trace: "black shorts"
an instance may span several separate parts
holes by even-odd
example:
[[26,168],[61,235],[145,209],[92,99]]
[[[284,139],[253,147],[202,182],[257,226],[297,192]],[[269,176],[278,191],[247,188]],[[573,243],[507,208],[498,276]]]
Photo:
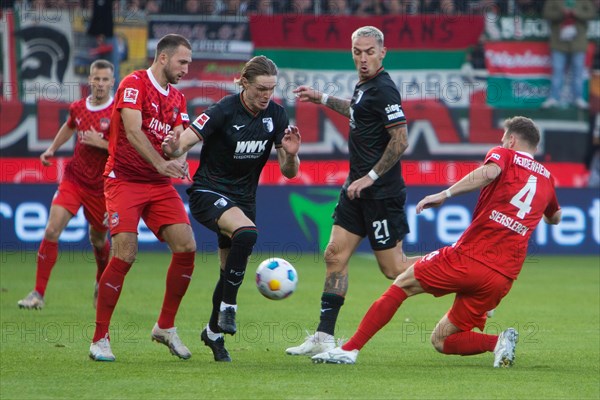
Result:
[[235,207],[240,208],[249,219],[255,222],[256,218],[256,208],[254,204],[252,205],[241,204],[232,200],[226,196],[220,194],[216,192],[205,189],[189,190],[189,201],[190,211],[195,220],[214,232],[217,233],[219,248],[231,248],[231,238],[221,234],[217,222],[223,213],[228,210]]
[[406,235],[410,232],[405,211],[406,192],[402,191],[397,197],[381,199],[349,199],[345,190],[342,190],[337,204],[333,214],[334,224],[339,226],[352,233],[362,237],[368,236],[372,250],[383,250],[395,247],[398,242],[403,240]]

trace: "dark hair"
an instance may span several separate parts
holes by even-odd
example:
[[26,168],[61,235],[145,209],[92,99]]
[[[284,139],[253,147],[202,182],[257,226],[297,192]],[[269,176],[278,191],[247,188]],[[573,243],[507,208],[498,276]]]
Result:
[[247,81],[252,83],[257,76],[278,76],[278,69],[274,62],[265,56],[261,55],[260,56],[256,56],[249,60],[244,66],[241,72],[241,76],[233,81],[235,83],[241,86],[241,79],[245,77]]
[[504,120],[504,126],[508,134],[514,134],[535,148],[539,144],[540,140],[540,134],[538,129],[532,120],[526,117],[518,116]]
[[110,62],[106,60],[102,59],[98,59],[93,62],[90,66],[90,74],[93,69],[110,69],[113,73],[114,71],[114,65]]
[[176,49],[180,46],[183,46],[190,50],[192,50],[190,42],[184,37],[178,34],[167,34],[160,39],[157,44],[155,56],[155,61],[162,52],[166,52],[169,56],[173,54]]

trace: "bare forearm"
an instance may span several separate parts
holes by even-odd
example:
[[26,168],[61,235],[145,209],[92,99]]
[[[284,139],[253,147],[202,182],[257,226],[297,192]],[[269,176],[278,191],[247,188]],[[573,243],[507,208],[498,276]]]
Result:
[[408,141],[406,127],[395,127],[388,130],[390,134],[390,140],[382,156],[373,168],[374,171],[379,175],[383,175],[397,163],[402,155],[408,147]]
[[54,153],[59,149],[72,137],[75,130],[71,128],[65,123],[64,123],[59,130],[53,141],[49,147],[48,150]]
[[342,99],[333,96],[329,96],[325,104],[326,106],[339,113],[349,118],[350,116],[350,100]]
[[298,173],[300,161],[298,155],[289,155],[285,156],[285,161],[281,164],[280,168],[281,172],[286,178],[290,179],[295,177]]
[[452,196],[470,192],[481,188],[494,181],[501,172],[500,168],[495,164],[488,164],[478,168],[462,178],[462,179],[450,187],[449,189]]
[[127,131],[127,138],[130,143],[143,158],[152,165],[156,167],[159,162],[164,161],[157,151],[156,151],[147,137],[140,131],[136,132],[132,131]]

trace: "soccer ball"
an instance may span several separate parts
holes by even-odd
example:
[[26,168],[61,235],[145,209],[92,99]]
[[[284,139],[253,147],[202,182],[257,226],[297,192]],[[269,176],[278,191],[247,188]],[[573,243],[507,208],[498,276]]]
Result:
[[263,261],[258,267],[256,273],[256,284],[259,291],[263,296],[273,300],[279,300],[290,296],[295,291],[298,281],[298,276],[294,267],[286,260],[279,258],[270,258]]

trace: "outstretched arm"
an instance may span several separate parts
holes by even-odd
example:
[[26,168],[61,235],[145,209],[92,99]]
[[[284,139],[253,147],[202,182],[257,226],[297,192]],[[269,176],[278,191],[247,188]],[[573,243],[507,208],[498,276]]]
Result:
[[303,84],[293,91],[300,102],[311,102],[317,104],[322,104],[343,115],[349,118],[350,116],[350,100],[342,99],[332,96],[326,94]]
[[281,172],[286,178],[290,179],[296,176],[298,172],[300,162],[297,154],[299,150],[301,139],[298,127],[291,125],[285,130],[285,134],[282,140],[282,146],[277,149],[277,154]]
[[382,156],[369,173],[353,182],[349,186],[347,191],[349,199],[353,199],[360,196],[360,192],[364,189],[372,185],[378,177],[384,174],[397,163],[401,156],[406,150],[408,147],[407,127],[405,125],[388,128],[388,132],[391,138]]
[[431,195],[425,197],[417,204],[416,209],[417,214],[419,214],[425,209],[440,206],[450,197],[473,191],[481,188],[487,185],[496,179],[500,174],[502,170],[497,164],[491,162],[479,167],[465,176],[459,181],[444,191]]
[[40,156],[41,161],[44,166],[48,166],[53,165],[49,158],[53,157],[55,152],[70,139],[75,131],[75,129],[68,126],[66,121],[61,127],[57,133],[53,141],[46,151],[43,152]]
[[180,125],[178,130],[176,129],[165,137],[161,146],[163,151],[166,156],[172,159],[174,158],[178,158],[185,154],[197,143],[202,139],[189,127],[182,131],[182,127]]

